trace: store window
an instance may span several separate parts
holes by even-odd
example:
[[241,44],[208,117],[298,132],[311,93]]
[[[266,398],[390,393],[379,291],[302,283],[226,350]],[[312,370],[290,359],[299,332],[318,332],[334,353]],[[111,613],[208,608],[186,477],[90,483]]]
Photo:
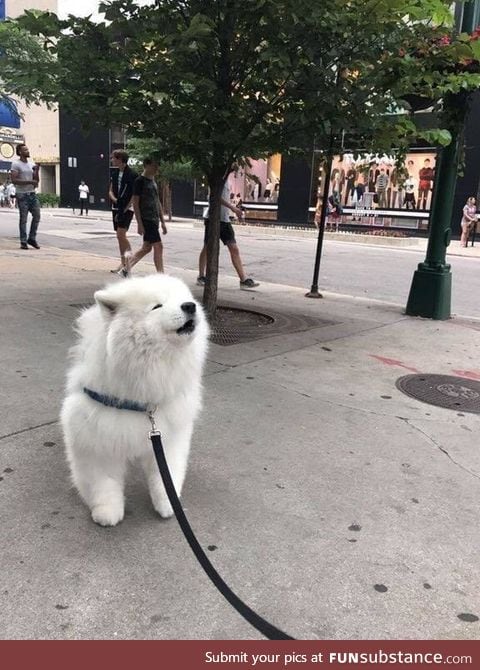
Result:
[[[334,157],[329,188],[329,196],[330,202],[338,203],[345,212],[360,223],[365,223],[362,219],[366,217],[370,218],[402,217],[405,226],[420,225],[415,217],[415,212],[421,212],[419,218],[427,220],[431,204],[435,173],[436,154],[430,149],[412,151],[408,153],[402,166],[397,166],[395,155],[364,155],[357,158],[350,154]],[[311,207],[315,209],[317,216],[321,207],[324,173],[320,157],[317,153],[314,157],[314,164],[311,194]],[[409,217],[413,223],[408,222]]]
[[238,169],[231,174],[229,180],[231,190],[246,203],[272,204],[276,204],[278,200],[280,186],[281,166],[281,156],[278,154],[267,159],[249,160],[249,165]]
[[[248,164],[239,168],[231,173],[228,180],[231,193],[232,203],[247,205],[247,217],[249,212],[254,213],[262,218],[275,218],[280,188],[281,166],[281,155],[277,154],[265,159],[254,160],[249,158]],[[208,187],[205,179],[197,179],[195,183],[195,205],[199,206],[208,200]]]

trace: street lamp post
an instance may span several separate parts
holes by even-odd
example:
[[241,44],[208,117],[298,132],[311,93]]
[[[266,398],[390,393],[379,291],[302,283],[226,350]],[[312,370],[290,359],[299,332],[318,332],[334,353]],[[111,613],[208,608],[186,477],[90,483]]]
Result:
[[[467,96],[464,92],[449,96],[444,101],[444,106],[447,111],[455,111],[459,122],[450,128],[452,142],[441,150],[437,167],[430,219],[430,233],[425,261],[419,264],[414,274],[406,309],[406,315],[443,320],[451,317],[451,290],[452,278],[450,265],[446,263],[446,251],[450,242],[454,195],[458,169],[460,151],[463,141],[463,131],[467,109]],[[464,5],[461,26],[461,32],[472,32],[475,28],[480,0],[474,0]],[[461,113],[457,113],[462,106]]]

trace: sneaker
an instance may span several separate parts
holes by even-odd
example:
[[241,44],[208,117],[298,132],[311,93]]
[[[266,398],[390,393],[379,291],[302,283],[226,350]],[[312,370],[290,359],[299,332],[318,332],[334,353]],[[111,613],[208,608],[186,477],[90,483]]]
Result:
[[34,240],[28,239],[27,242],[28,244],[36,249],[40,249],[40,246],[36,240]]
[[251,278],[248,278],[243,281],[240,281],[240,289],[247,290],[249,290],[259,286],[260,284]]
[[125,265],[118,270],[111,270],[111,272],[116,274],[124,278],[128,278],[130,276],[131,272],[131,265],[132,255],[131,253],[127,253],[126,255],[125,253]]
[[129,277],[131,274],[132,265],[132,260],[133,256],[131,252],[126,252],[124,257],[125,259],[125,265],[123,269],[124,273],[123,274],[124,277]]
[[20,243],[20,248],[24,250],[28,250],[28,246],[27,243],[23,242]]
[[197,285],[200,286],[205,286],[206,282],[206,277],[204,276],[198,276],[196,282]]

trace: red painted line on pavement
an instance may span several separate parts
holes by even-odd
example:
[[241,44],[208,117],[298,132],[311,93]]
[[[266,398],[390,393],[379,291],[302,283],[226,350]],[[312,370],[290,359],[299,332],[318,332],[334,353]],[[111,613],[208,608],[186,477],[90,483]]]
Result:
[[453,374],[457,376],[463,377],[469,379],[476,380],[480,380],[480,372],[476,371],[462,370],[452,370]]
[[370,354],[370,357],[374,358],[379,361],[387,365],[392,366],[400,367],[415,373],[421,372],[416,368],[406,365],[401,361],[398,360]]

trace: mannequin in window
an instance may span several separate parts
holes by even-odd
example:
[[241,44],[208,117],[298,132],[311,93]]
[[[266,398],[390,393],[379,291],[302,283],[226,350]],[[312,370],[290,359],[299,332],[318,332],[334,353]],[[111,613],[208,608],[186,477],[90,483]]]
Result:
[[389,182],[389,178],[386,172],[386,169],[383,165],[380,169],[380,173],[377,178],[375,184],[375,188],[377,196],[377,203],[379,208],[382,209],[386,208],[387,204],[387,187]]
[[353,198],[355,184],[357,177],[357,173],[356,169],[352,165],[346,173],[346,187],[344,203],[346,207],[347,206],[349,199]]
[[280,180],[278,177],[275,177],[274,182],[274,186],[273,199],[275,202],[278,201],[279,190]]
[[386,207],[390,209],[391,203],[392,191],[393,187],[392,182],[393,164],[390,162],[385,162],[385,170],[389,180],[387,187],[386,200]]
[[248,199],[252,201],[257,201],[262,190],[258,190],[262,187],[260,185],[253,181],[250,183],[249,190]]
[[266,202],[270,202],[274,186],[274,185],[270,178],[267,178],[265,189],[263,195],[264,199]]
[[418,203],[418,209],[426,209],[428,198],[433,186],[434,175],[434,171],[430,163],[430,159],[426,158],[424,161],[424,166],[420,169],[419,174]]
[[337,199],[340,199],[344,184],[345,184],[345,170],[342,168],[334,168],[331,175],[331,189],[333,194],[337,193]]
[[375,161],[371,161],[368,176],[368,192],[375,193],[376,185],[376,181],[380,173],[379,164]]
[[404,183],[405,197],[404,202],[406,209],[416,209],[415,193],[417,188],[417,180],[413,177],[414,161],[408,161],[407,166],[407,172],[408,176]]

